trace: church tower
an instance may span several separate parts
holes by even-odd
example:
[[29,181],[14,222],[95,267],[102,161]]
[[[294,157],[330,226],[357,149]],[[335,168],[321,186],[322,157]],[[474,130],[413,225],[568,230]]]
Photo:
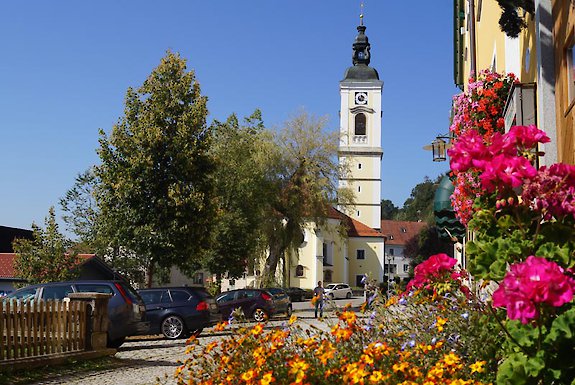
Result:
[[346,70],[344,79],[340,81],[340,95],[341,99],[340,116],[340,141],[338,155],[340,164],[347,166],[348,174],[342,177],[339,182],[340,187],[349,187],[354,193],[356,198],[354,207],[339,206],[341,210],[354,219],[375,229],[381,229],[381,163],[383,152],[381,145],[381,97],[383,85],[376,70],[369,66],[370,60],[370,45],[365,32],[366,28],[363,24],[363,16],[360,16],[360,24],[357,28],[358,33],[353,44],[352,66]]

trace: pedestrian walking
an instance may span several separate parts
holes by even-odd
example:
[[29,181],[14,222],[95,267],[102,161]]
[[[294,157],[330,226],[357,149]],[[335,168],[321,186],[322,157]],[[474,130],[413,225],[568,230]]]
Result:
[[313,291],[315,303],[315,318],[319,317],[318,316],[318,309],[319,307],[320,314],[320,318],[324,317],[323,316],[323,305],[325,289],[322,287],[322,283],[320,280],[317,285],[314,289]]

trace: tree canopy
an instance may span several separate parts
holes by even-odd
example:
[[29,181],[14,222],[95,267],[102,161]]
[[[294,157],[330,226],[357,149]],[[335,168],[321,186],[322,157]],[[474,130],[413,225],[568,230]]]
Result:
[[303,111],[284,124],[281,130],[276,134],[275,139],[279,155],[276,162],[271,163],[274,180],[272,196],[263,226],[268,243],[268,255],[265,262],[263,277],[264,284],[270,283],[274,280],[278,263],[284,257],[287,250],[296,250],[300,243],[303,226],[310,219],[320,224],[325,222],[330,205],[334,205],[338,202],[353,202],[353,197],[346,191],[338,190],[338,178],[346,170],[338,164],[337,155],[339,133],[326,133],[324,130],[326,119],[312,116]]
[[154,267],[170,267],[175,265],[187,270],[193,270],[199,266],[202,250],[208,245],[214,216],[213,183],[214,162],[209,153],[211,135],[206,123],[207,109],[207,98],[201,95],[200,88],[193,71],[187,71],[186,61],[176,54],[169,52],[138,89],[128,88],[125,100],[125,114],[113,128],[109,138],[101,129],[98,152],[101,162],[94,170],[99,182],[96,191],[96,197],[100,211],[99,217],[101,234],[107,241],[110,251],[128,250],[135,254],[148,273],[149,284]]

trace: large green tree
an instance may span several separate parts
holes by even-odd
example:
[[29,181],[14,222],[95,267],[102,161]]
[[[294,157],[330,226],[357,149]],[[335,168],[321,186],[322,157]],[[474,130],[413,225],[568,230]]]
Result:
[[16,256],[14,263],[15,272],[16,276],[27,280],[30,284],[55,281],[60,281],[72,279],[78,275],[77,266],[79,261],[76,252],[70,249],[71,243],[60,231],[55,216],[54,208],[50,207],[48,216],[45,219],[45,230],[33,223],[32,225],[33,235],[32,239],[17,239],[13,242],[13,246]]
[[206,123],[207,109],[207,98],[201,95],[200,88],[193,71],[187,71],[186,61],[176,54],[169,51],[140,87],[136,89],[128,88],[125,100],[125,113],[114,126],[109,137],[100,129],[100,146],[98,152],[102,163],[95,168],[96,177],[100,180],[95,195],[100,209],[99,230],[108,243],[109,252],[115,252],[118,258],[136,258],[147,271],[147,283],[151,285],[154,268],[177,266],[186,271],[193,271],[200,265],[202,251],[208,246],[214,214],[213,181],[214,163],[209,154],[211,135]]
[[270,164],[277,162],[277,150],[272,142],[270,132],[265,130],[260,111],[256,110],[252,115],[246,118],[241,125],[235,114],[231,116],[224,122],[213,122],[214,137],[211,152],[216,163],[215,178],[215,186],[217,209],[217,215],[214,219],[211,247],[204,254],[204,266],[212,273],[220,277],[225,274],[231,277],[240,277],[247,268],[253,265],[258,256],[262,255],[267,245],[262,227],[273,190],[273,175],[270,175]]
[[275,277],[278,262],[284,258],[287,250],[296,250],[301,243],[301,236],[304,224],[311,219],[320,225],[326,221],[329,206],[334,204],[338,201],[352,203],[354,198],[349,194],[338,190],[338,178],[345,170],[337,163],[337,152],[340,133],[326,133],[324,130],[327,119],[310,116],[304,111],[286,122],[276,136],[276,140],[279,156],[275,162],[271,162],[271,173],[274,177],[273,198],[269,205],[269,210],[263,223],[263,230],[268,242],[268,252],[262,277],[264,285],[272,283]]

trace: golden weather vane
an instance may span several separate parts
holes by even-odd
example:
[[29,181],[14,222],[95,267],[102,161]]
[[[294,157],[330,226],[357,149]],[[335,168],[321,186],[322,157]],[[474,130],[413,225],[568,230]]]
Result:
[[360,25],[363,26],[363,19],[364,15],[363,14],[364,4],[363,0],[362,0],[360,4]]

